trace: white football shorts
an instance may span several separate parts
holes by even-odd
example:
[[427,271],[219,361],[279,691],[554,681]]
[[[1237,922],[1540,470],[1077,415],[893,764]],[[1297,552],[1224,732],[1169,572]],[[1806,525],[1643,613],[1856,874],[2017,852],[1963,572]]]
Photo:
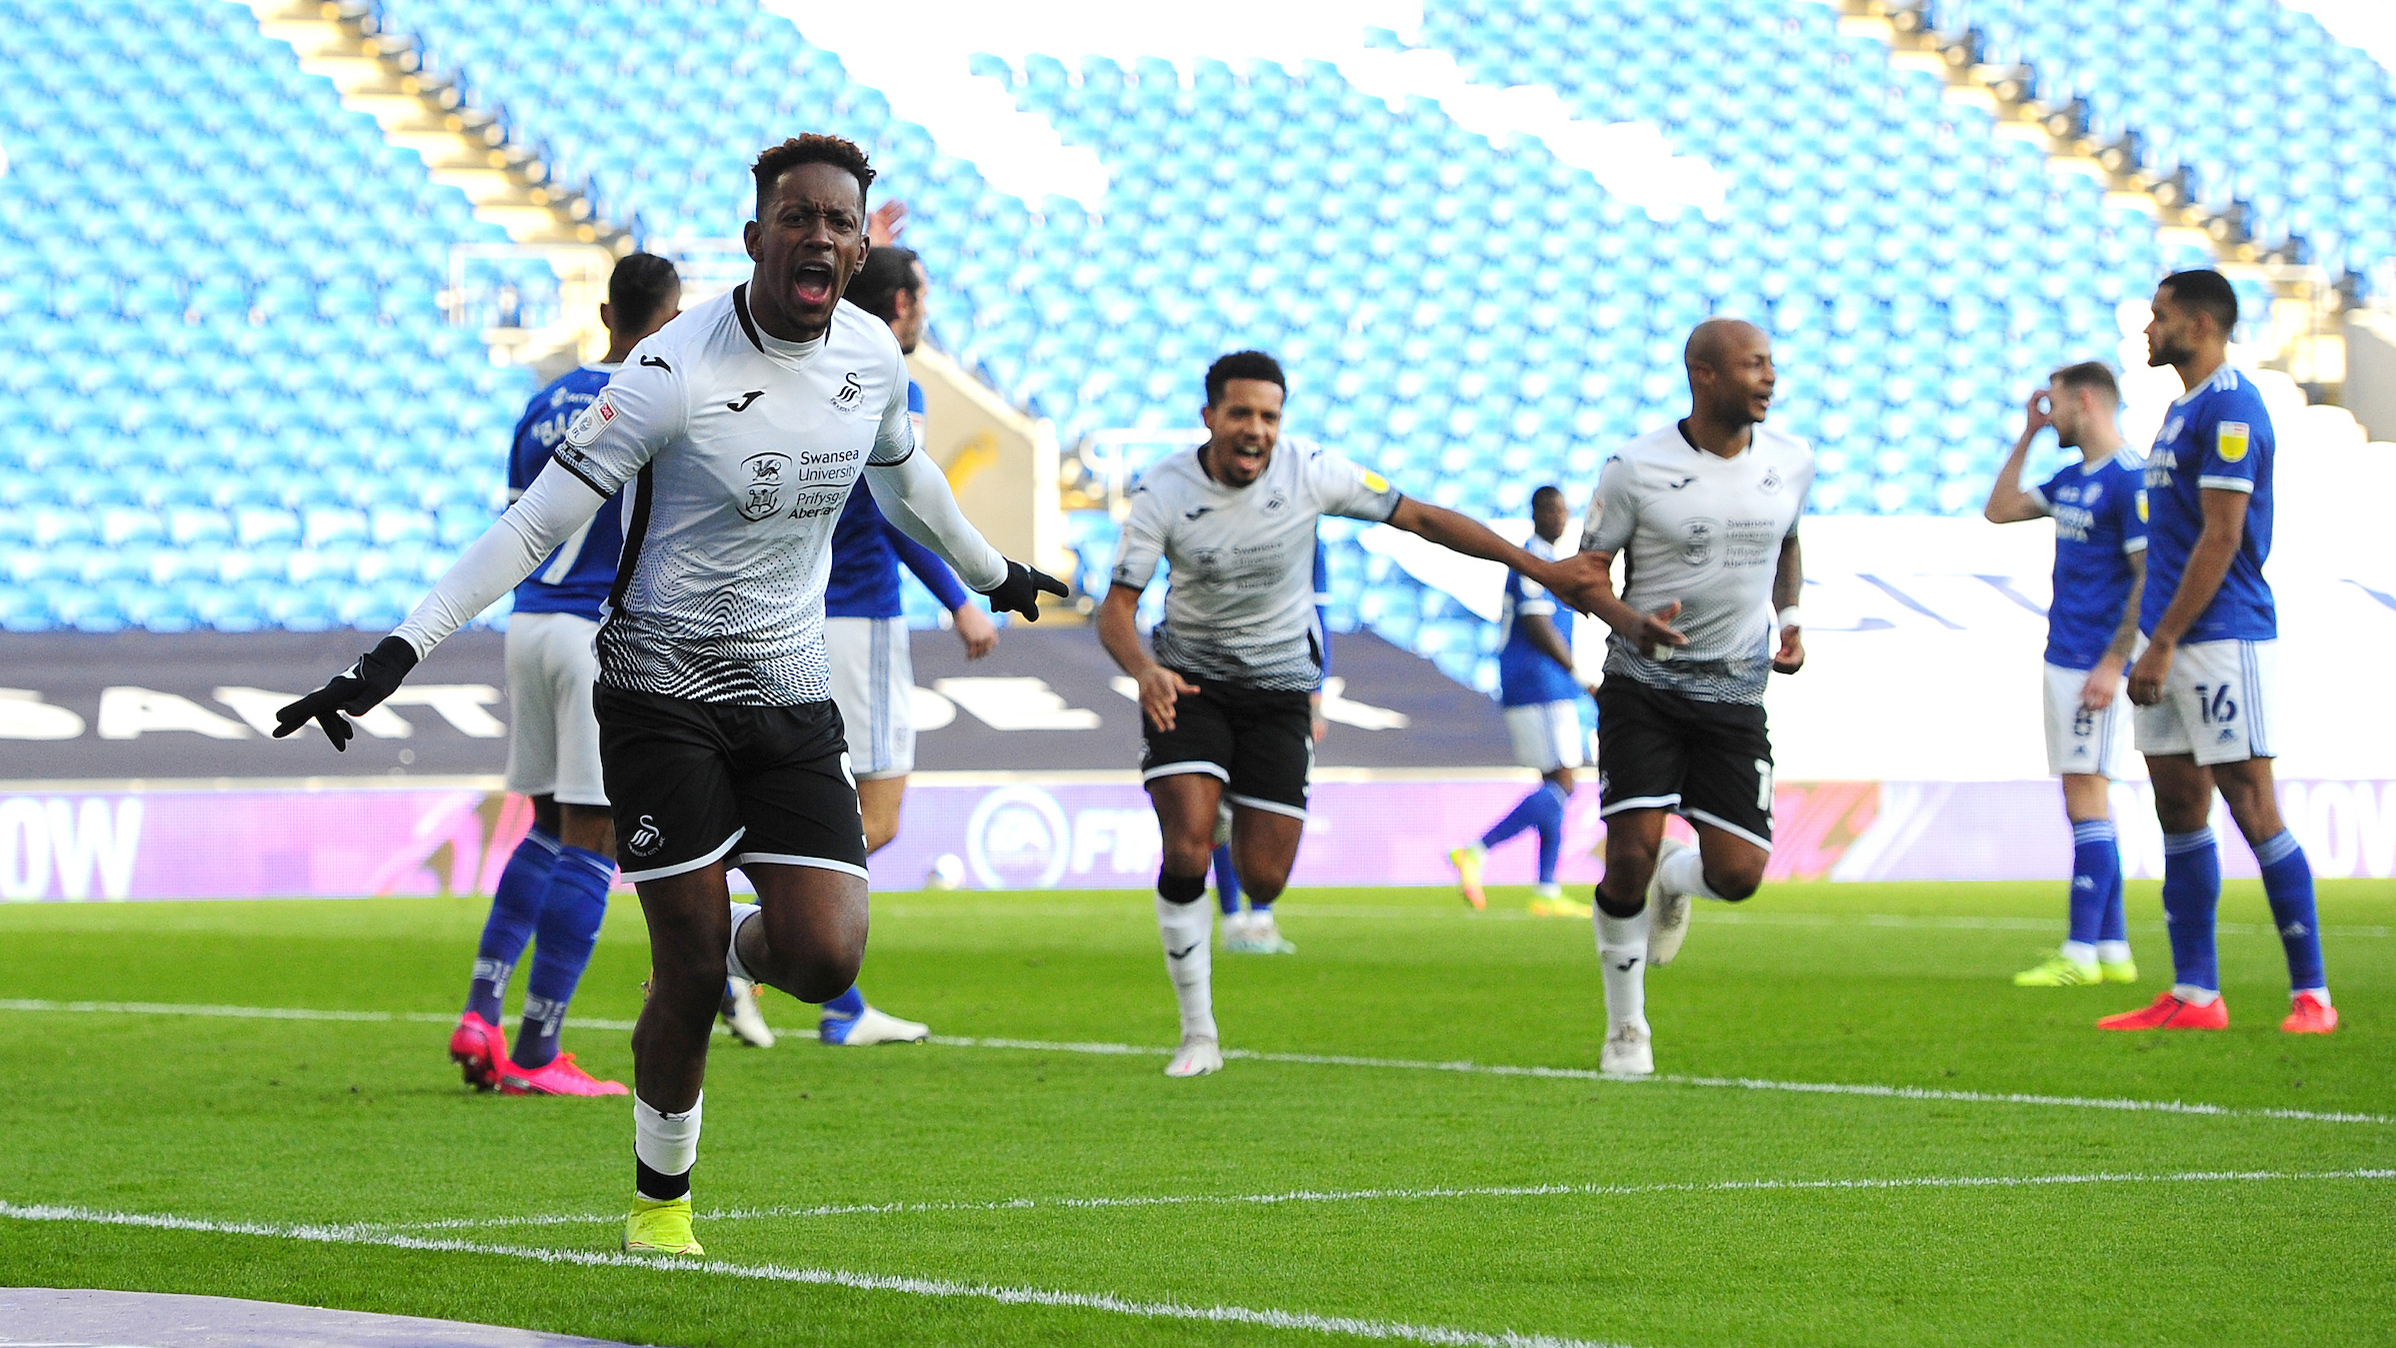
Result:
[[1517,763],[1543,773],[1583,766],[1586,760],[1579,702],[1564,700],[1545,703],[1505,707],[1503,713]]
[[597,667],[594,646],[598,623],[569,613],[519,613],[512,615],[505,639],[505,668],[512,713],[506,780],[507,790],[526,795],[549,795],[564,804],[605,808],[609,803],[604,789],[593,695]]
[[2190,755],[2203,766],[2276,756],[2269,735],[2269,714],[2276,662],[2276,641],[2218,641],[2182,645],[2177,649],[2160,704],[2135,708],[2135,746],[2145,755]]
[[903,617],[887,618],[827,617],[824,622],[830,689],[843,718],[853,773],[860,780],[901,777],[912,773],[915,757],[915,727],[912,716],[913,678],[909,630]]
[[2049,769],[2054,775],[2091,774],[2115,779],[2129,745],[2131,709],[2125,690],[2117,689],[2115,700],[2103,711],[2091,712],[2082,707],[2081,696],[2089,672],[2051,664],[2044,665],[2044,724]]

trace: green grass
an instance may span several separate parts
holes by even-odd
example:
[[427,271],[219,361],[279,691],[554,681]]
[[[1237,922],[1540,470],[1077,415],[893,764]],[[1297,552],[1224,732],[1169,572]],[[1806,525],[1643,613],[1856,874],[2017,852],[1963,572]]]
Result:
[[[2039,1186],[1722,1188],[1725,1183],[2396,1169],[2396,1124],[1240,1060],[1216,1078],[1167,1082],[1160,1057],[938,1045],[830,1051],[795,1033],[769,1053],[717,1041],[696,1194],[711,1258],[749,1270],[771,1265],[1640,1345],[2367,1343],[2396,1341],[2395,1178],[2109,1179]],[[674,1344],[1323,1343],[1323,1331],[743,1278],[732,1271],[541,1264],[527,1256],[377,1246],[394,1224],[586,1213],[595,1221],[417,1231],[512,1250],[612,1251],[631,1177],[623,1102],[479,1097],[457,1085],[438,1022],[272,1020],[0,1010],[0,1200],[231,1223],[374,1225],[337,1240],[9,1219],[0,1283],[217,1293]],[[2058,885],[1774,886],[1737,913],[1704,907],[1682,959],[1649,980],[1659,1070],[1680,1074],[2396,1116],[2396,889],[2359,883],[2323,886],[2331,975],[2347,1026],[2329,1039],[2279,1035],[2285,977],[2258,891],[2232,884],[2221,951],[2234,1027],[2218,1035],[2099,1035],[2094,1017],[2142,1003],[2169,978],[2152,886],[2131,895],[2144,983],[2132,989],[2017,991],[2006,980],[2057,940]],[[1588,925],[1468,913],[1443,892],[1308,891],[1283,905],[1295,958],[1216,957],[1218,1010],[1229,1046],[1260,1051],[1593,1069],[1601,1013]],[[0,908],[0,997],[449,1013],[461,993],[482,905],[427,901]],[[1133,894],[955,895],[881,898],[865,985],[877,1002],[952,1035],[1166,1046],[1176,1024],[1147,899]],[[574,1011],[585,1018],[630,1019],[646,957],[636,905],[618,903]],[[1339,1201],[972,1207],[1015,1200],[1265,1195],[1385,1190]],[[629,1078],[627,1036],[586,1026],[568,1037],[594,1073]],[[1502,1195],[1385,1192],[1523,1186],[1639,1189]],[[936,1210],[804,1215],[808,1206],[941,1205]],[[813,1016],[776,994],[768,1017],[798,1032]]]

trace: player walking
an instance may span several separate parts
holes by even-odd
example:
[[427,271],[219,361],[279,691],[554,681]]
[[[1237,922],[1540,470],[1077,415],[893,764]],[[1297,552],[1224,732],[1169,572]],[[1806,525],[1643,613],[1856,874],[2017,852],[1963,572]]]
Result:
[[[628,1251],[699,1253],[690,1229],[689,1172],[696,1157],[708,1041],[728,971],[818,1003],[854,984],[868,928],[864,837],[823,649],[822,604],[834,520],[861,473],[884,510],[999,606],[1035,617],[1037,592],[1064,593],[1057,581],[1001,557],[959,513],[942,474],[914,444],[903,359],[886,325],[839,298],[866,251],[866,194],[875,171],[850,141],[811,134],[766,149],[755,165],[757,219],[745,228],[752,279],[679,317],[641,345],[561,441],[534,485],[447,573],[399,630],[322,688],[280,710],[278,735],[316,720],[338,747],[353,733],[346,720],[387,698],[423,654],[518,581],[623,487],[633,483],[621,560],[597,643],[601,758],[624,861],[649,923],[654,982],[634,1033],[636,1187],[623,1244]],[[725,870],[737,864],[757,886],[759,903],[730,905]]]
[[2268,716],[2277,630],[2274,597],[2261,572],[2272,542],[2275,439],[2265,404],[2251,377],[2229,365],[2227,345],[2239,313],[2235,291],[2217,271],[2178,272],[2160,282],[2147,331],[2150,365],[2173,365],[2187,392],[2171,405],[2147,462],[2145,484],[2150,514],[2148,576],[2141,600],[2141,627],[2148,644],[2129,672],[2137,747],[2147,760],[2165,844],[2163,901],[2175,967],[2175,985],[2146,1008],[2099,1020],[2102,1029],[2221,1029],[2229,1023],[2215,963],[2215,918],[2220,888],[2218,853],[2207,821],[2216,787],[2254,852],[2287,959],[2293,1006],[2280,1027],[2290,1033],[2332,1033],[2339,1022],[2326,983],[2311,874],[2303,851],[2280,817],[2274,790]]
[[[1498,657],[1500,701],[1517,763],[1540,773],[1543,781],[1478,840],[1449,852],[1465,898],[1476,910],[1486,907],[1481,877],[1487,850],[1526,830],[1536,829],[1538,841],[1538,889],[1530,910],[1540,916],[1590,916],[1587,907],[1565,899],[1556,878],[1567,803],[1585,756],[1579,701],[1584,690],[1575,674],[1571,647],[1572,613],[1560,610],[1538,584],[1510,571],[1504,586],[1502,624],[1506,636]],[[1549,484],[1532,495],[1534,536],[1525,544],[1531,555],[1552,561],[1569,518],[1562,490]]]
[[[621,539],[620,498],[613,498],[518,584],[504,650],[512,715],[506,786],[530,799],[535,822],[503,868],[478,948],[465,1005],[448,1047],[469,1085],[510,1094],[609,1095],[625,1093],[621,1083],[593,1080],[557,1047],[565,1011],[594,947],[615,870],[613,828],[602,778],[592,692],[596,670],[592,644],[616,568]],[[508,470],[511,500],[520,497],[542,470],[570,424],[597,396],[635,346],[669,321],[679,308],[680,283],[670,261],[638,252],[617,262],[600,315],[611,342],[602,360],[571,370],[532,397],[514,432]],[[514,1056],[497,1022],[513,966],[538,931]]]
[[[1769,672],[1795,674],[1805,661],[1797,603],[1802,583],[1798,525],[1814,473],[1813,454],[1803,441],[1763,426],[1776,384],[1769,339],[1750,323],[1716,317],[1695,327],[1684,350],[1693,406],[1691,417],[1633,440],[1607,460],[1585,520],[1581,549],[1602,567],[1627,552],[1625,587],[1619,599],[1603,586],[1591,611],[1612,628],[1598,703],[1601,816],[1607,820],[1605,872],[1595,891],[1596,931],[1609,1024],[1600,1062],[1605,1072],[1652,1073],[1651,1032],[1644,1015],[1644,965],[1669,963],[1685,935],[1691,896],[1739,902],[1759,888],[1771,845],[1772,757],[1762,699]],[[1676,810],[1696,828],[1698,849],[1663,837],[1666,812]]]
[[[1269,905],[1285,888],[1304,826],[1312,752],[1309,695],[1319,686],[1322,638],[1307,593],[1317,521],[1324,513],[1388,523],[1458,551],[1521,569],[1571,603],[1592,588],[1588,567],[1537,559],[1465,516],[1405,497],[1385,480],[1326,450],[1293,445],[1277,453],[1286,382],[1277,361],[1245,350],[1218,359],[1205,376],[1207,443],[1162,459],[1136,486],[1097,630],[1104,648],[1137,684],[1145,722],[1143,777],[1159,820],[1163,846],[1156,910],[1170,977],[1180,1006],[1182,1040],[1166,1074],[1182,1078],[1218,1071],[1223,1062],[1211,1002],[1211,908],[1201,904],[1220,802],[1231,802],[1233,863],[1243,885]],[[1154,633],[1155,658],[1141,647],[1135,623],[1138,600],[1162,557],[1171,567],[1165,617]]]
[[[1983,514],[1999,525],[2052,516],[2057,531],[2043,688],[2049,770],[2059,776],[2075,842],[2067,938],[2057,956],[2014,977],[2016,986],[2074,986],[2137,980],[2126,931],[2121,864],[2108,794],[2127,744],[2128,718],[2117,701],[2124,670],[2136,640],[2147,543],[2142,462],[2120,443],[2118,386],[2109,367],[2091,361],[2057,370],[2029,402],[2025,427],[1994,483]],[[2036,488],[2019,486],[2024,460],[2040,430],[2052,426],[2061,447],[2078,449],[2083,457]]]

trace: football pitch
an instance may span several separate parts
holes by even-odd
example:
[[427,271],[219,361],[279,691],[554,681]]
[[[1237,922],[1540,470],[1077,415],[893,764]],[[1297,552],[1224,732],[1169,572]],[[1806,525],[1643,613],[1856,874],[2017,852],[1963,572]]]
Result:
[[[879,895],[864,987],[877,1004],[934,1025],[936,1043],[832,1050],[812,1042],[813,1009],[767,995],[783,1044],[761,1052],[716,1039],[695,1190],[705,1260],[639,1263],[616,1253],[631,1178],[625,1101],[496,1097],[466,1092],[443,1053],[485,907],[481,900],[21,906],[0,909],[0,1118],[0,1284],[208,1293],[442,1317],[657,1344],[1322,1344],[1357,1338],[1440,1344],[2362,1344],[2396,1339],[2396,888],[2325,882],[2319,902],[2342,1030],[2327,1038],[2284,1036],[2285,972],[2258,887],[2233,881],[2222,907],[2227,1033],[2099,1034],[2094,1018],[2147,1001],[2170,977],[2154,884],[2131,886],[2136,988],[2015,990],[2008,979],[2060,939],[2060,885],[1774,885],[1735,912],[1703,904],[1680,960],[1648,980],[1659,1078],[1627,1083],[1597,1076],[1601,991],[1588,923],[1519,917],[1527,891],[1495,890],[1488,915],[1431,890],[1301,890],[1280,909],[1295,957],[1216,956],[1216,1006],[1233,1059],[1219,1076],[1171,1082],[1160,1074],[1176,1023],[1148,897],[1130,893]],[[647,948],[635,902],[619,898],[577,1002],[567,1044],[595,1074],[625,1079]]]

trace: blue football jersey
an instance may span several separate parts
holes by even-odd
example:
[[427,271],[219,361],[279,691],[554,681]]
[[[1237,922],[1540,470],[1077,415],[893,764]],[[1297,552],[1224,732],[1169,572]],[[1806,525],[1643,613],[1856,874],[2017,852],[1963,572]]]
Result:
[[[621,516],[622,493],[607,501],[586,527],[572,535],[517,586],[513,610],[525,613],[572,613],[598,622],[615,580],[622,541]],[[533,397],[515,429],[509,463],[510,500],[522,494],[548,463],[554,446],[562,440],[569,424],[607,385],[617,366],[591,363],[569,371]]]
[[[1505,637],[1498,658],[1501,705],[1510,707],[1576,700],[1582,691],[1573,671],[1533,644],[1517,620],[1524,616],[1540,615],[1553,625],[1569,650],[1571,646],[1573,613],[1569,608],[1557,605],[1545,589],[1519,572],[1509,571],[1505,584],[1500,622]],[[1551,561],[1556,555],[1552,544],[1534,534],[1524,546],[1534,556]]]
[[[947,609],[952,611],[968,602],[969,594],[950,568],[934,553],[903,533],[879,511],[862,477],[851,490],[835,529],[823,611],[827,617],[894,618],[904,614],[898,566],[902,561]],[[909,381],[908,405],[919,449],[923,442],[925,400],[919,385]]]
[[1332,671],[1332,653],[1327,609],[1332,601],[1326,550],[1318,535],[1313,566],[1313,585],[1320,644],[1320,673],[1327,677]]
[[2072,463],[2029,494],[2057,524],[2046,662],[2070,669],[2091,669],[2102,658],[2119,623],[2134,579],[2128,557],[2148,547],[2143,502],[2144,465],[2127,449],[2095,465]]
[[2227,365],[2171,405],[2147,461],[2145,480],[2149,520],[2148,574],[2142,597],[2141,629],[2150,633],[2174,596],[2203,525],[2201,493],[2209,488],[2245,493],[2249,496],[2241,544],[2215,597],[2180,639],[2185,643],[2236,640],[2271,640],[2277,636],[2275,601],[2262,573],[2272,538],[2274,434],[2263,399],[2251,378]]

